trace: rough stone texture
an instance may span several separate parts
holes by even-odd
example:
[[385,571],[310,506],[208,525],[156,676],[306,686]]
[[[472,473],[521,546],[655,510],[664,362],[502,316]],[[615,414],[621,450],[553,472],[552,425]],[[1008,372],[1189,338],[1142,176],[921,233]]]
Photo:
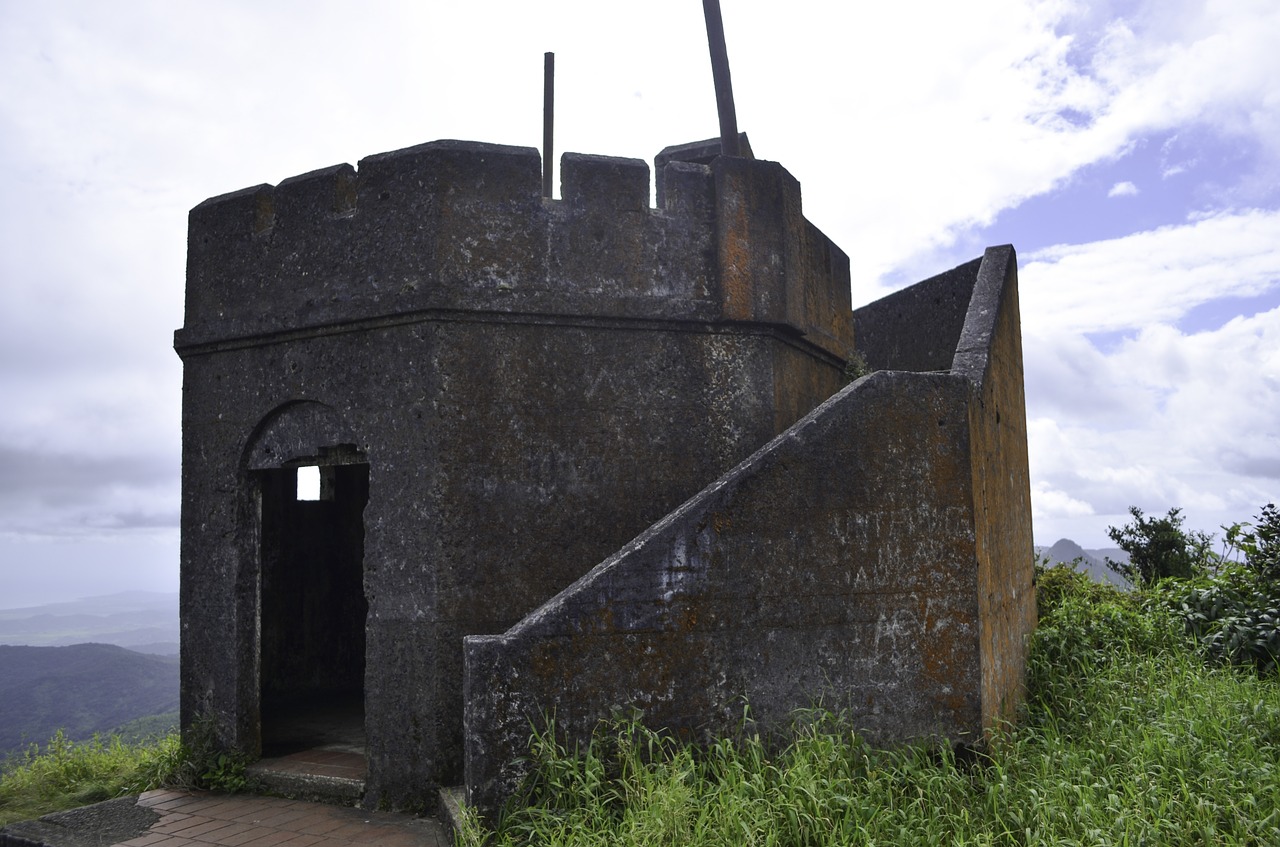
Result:
[[896,292],[856,310],[853,316],[858,350],[872,370],[900,370],[918,372],[946,372],[951,369],[965,323],[981,259],[975,260]]
[[[837,391],[853,341],[847,257],[802,216],[798,184],[775,162],[715,159],[709,166],[675,160],[664,165],[662,207],[648,208],[649,169],[640,161],[568,154],[562,159],[562,200],[543,199],[536,150],[449,141],[381,155],[208,200],[190,212],[186,321],[174,338],[184,363],[182,544],[183,726],[208,718],[223,745],[257,754],[289,699],[363,696],[369,770],[365,803],[412,808],[463,774],[463,636],[502,632]],[[293,468],[321,464],[333,482],[320,504],[292,500]]]
[[0,847],[97,847],[131,840],[144,834],[161,817],[158,813],[137,803],[137,796],[129,796],[44,816],[36,820],[13,823],[0,830]]
[[[909,362],[924,373],[882,370],[851,385],[606,560],[505,634],[466,637],[465,719],[468,802],[492,813],[519,781],[530,730],[550,717],[566,742],[581,742],[616,709],[639,709],[646,724],[696,738],[731,732],[741,720],[744,697],[761,726],[774,729],[814,701],[849,711],[866,736],[882,743],[917,737],[976,738],[1020,701],[1028,635],[1034,623],[1031,529],[1015,257],[1006,247],[858,312],[857,327],[872,318],[894,316],[866,354],[871,362]],[[769,285],[738,301],[757,309],[781,308]]]
[[974,290],[953,364],[953,373],[964,375],[978,388],[970,402],[971,462],[975,510],[975,554],[978,562],[979,616],[982,653],[982,696],[984,725],[1011,718],[1021,701],[1029,638],[1036,621],[1032,560],[1033,542],[1016,258],[1012,247],[989,249],[976,275]]
[[873,369],[962,373],[982,387],[972,408],[979,413],[971,422],[975,455],[973,486],[980,505],[975,542],[979,568],[982,638],[987,648],[983,660],[984,718],[988,723],[1013,708],[1003,701],[1018,691],[1025,672],[1025,638],[1035,624],[1030,571],[1019,564],[1032,543],[1026,446],[1025,404],[1015,257],[1011,248],[989,251],[984,259],[977,259],[855,310],[854,323],[859,351]]
[[[208,719],[221,744],[258,755],[296,701],[360,698],[369,750],[365,803],[420,808],[439,786],[466,781],[471,802],[491,811],[516,782],[530,727],[552,713],[565,737],[581,739],[617,707],[639,707],[648,723],[699,737],[735,726],[747,697],[757,721],[773,727],[816,699],[851,710],[868,736],[886,742],[917,736],[975,737],[1018,704],[1035,607],[1015,254],[1007,247],[852,313],[847,256],[802,216],[800,185],[776,162],[710,156],[702,143],[665,149],[657,158],[659,208],[648,207],[650,170],[642,161],[566,153],[561,162],[563,200],[541,198],[540,163],[534,150],[444,140],[206,200],[190,216],[186,318],[174,341],[184,363],[182,561],[183,727]],[[322,466],[321,501],[294,498],[296,467]],[[854,338],[876,373],[840,390]]]

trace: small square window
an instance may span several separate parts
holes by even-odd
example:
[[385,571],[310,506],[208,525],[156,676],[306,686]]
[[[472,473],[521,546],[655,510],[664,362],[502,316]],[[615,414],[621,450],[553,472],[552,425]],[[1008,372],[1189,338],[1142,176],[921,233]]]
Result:
[[305,466],[297,469],[297,476],[296,499],[300,501],[317,501],[321,499],[321,475],[319,466]]

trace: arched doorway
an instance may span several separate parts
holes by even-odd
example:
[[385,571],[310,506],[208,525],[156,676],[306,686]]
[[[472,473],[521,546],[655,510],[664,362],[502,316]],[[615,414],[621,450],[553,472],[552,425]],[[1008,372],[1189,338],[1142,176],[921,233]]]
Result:
[[[367,602],[364,589],[365,511],[370,489],[370,466],[352,431],[330,406],[313,402],[293,402],[274,410],[257,428],[245,452],[247,505],[253,517],[243,575],[256,598],[251,654],[255,662],[256,692],[251,693],[249,722],[256,731],[264,763],[287,756],[300,771],[325,776],[350,776],[363,787],[365,765],[364,702]],[[310,495],[299,488],[299,471],[317,476],[320,482]],[[343,765],[333,773],[333,762]]]
[[363,463],[319,465],[320,489],[317,499],[299,498],[297,467],[258,471],[261,496],[259,674],[263,756],[277,756],[320,745],[341,743],[363,747],[363,705],[365,662],[365,625],[368,608],[363,586],[364,542],[363,510],[368,500],[369,466]]

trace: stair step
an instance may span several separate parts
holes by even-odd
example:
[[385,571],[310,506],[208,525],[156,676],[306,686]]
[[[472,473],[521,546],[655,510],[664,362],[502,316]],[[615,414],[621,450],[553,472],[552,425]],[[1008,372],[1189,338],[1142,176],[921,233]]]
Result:
[[246,775],[259,783],[270,792],[292,798],[349,805],[359,802],[365,791],[366,761],[362,754],[321,749],[304,751],[275,758],[265,758],[246,768]]

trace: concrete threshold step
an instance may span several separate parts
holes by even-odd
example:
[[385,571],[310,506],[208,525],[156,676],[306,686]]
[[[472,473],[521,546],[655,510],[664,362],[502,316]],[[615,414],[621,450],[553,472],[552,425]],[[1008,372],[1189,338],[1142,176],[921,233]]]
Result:
[[358,804],[365,791],[366,764],[363,756],[356,753],[321,750],[310,750],[274,758],[265,758],[246,768],[246,775],[260,784],[269,792],[291,798],[346,805]]
[[463,821],[465,805],[465,786],[452,786],[450,787],[442,787],[439,791],[439,802],[437,816],[441,823],[455,836],[463,830]]

